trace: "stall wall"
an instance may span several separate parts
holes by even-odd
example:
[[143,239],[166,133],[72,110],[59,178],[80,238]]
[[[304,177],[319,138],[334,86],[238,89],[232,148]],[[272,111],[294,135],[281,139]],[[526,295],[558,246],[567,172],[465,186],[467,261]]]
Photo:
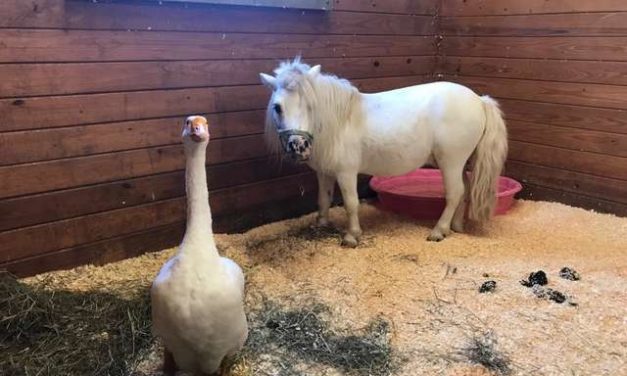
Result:
[[377,91],[431,80],[435,61],[435,1],[381,0],[336,0],[332,12],[143,1],[2,0],[0,4],[0,266],[20,276],[88,263],[103,263],[178,244],[184,227],[185,211],[183,170],[184,162],[180,140],[181,122],[187,114],[207,114],[212,125],[207,168],[216,231],[231,231],[314,210],[316,185],[314,175],[306,168],[272,162],[262,138],[264,108],[270,94],[259,83],[258,72],[270,72],[280,60],[302,54],[306,61],[352,80],[365,91]]
[[627,0],[443,0],[440,19],[442,37],[439,48],[439,72],[442,78],[466,84],[481,93],[495,96],[501,103],[507,118],[510,137],[510,150],[506,173],[523,181],[526,187],[523,197],[553,200],[627,216]]

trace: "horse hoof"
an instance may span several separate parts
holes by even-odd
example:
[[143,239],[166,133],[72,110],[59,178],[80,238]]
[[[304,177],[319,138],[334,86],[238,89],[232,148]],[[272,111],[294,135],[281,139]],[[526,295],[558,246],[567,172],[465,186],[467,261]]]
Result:
[[437,234],[431,234],[427,237],[427,241],[438,242],[442,241],[445,237],[443,234],[439,234],[439,233]]
[[357,247],[358,244],[358,240],[353,236],[349,234],[346,234],[343,238],[341,244],[342,246],[347,247],[353,248]]
[[316,227],[330,227],[330,222],[327,218],[319,217],[318,217],[316,221]]
[[455,232],[459,233],[463,233],[464,231],[464,224],[462,223],[455,223],[455,222],[451,224],[451,229]]

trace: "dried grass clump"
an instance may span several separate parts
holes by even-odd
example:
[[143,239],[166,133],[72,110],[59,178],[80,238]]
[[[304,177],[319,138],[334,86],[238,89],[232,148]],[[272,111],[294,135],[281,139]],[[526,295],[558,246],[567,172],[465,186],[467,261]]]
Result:
[[375,375],[382,376],[392,374],[398,365],[390,344],[389,325],[387,321],[378,318],[356,334],[330,328],[328,317],[330,312],[328,307],[318,303],[313,303],[295,308],[289,308],[270,301],[264,300],[260,307],[250,314],[251,325],[249,338],[243,357],[270,362],[281,376],[293,376],[307,374],[302,368],[321,366],[328,366],[349,375]]
[[498,345],[497,340],[493,333],[489,331],[471,337],[469,345],[463,349],[463,353],[472,363],[479,364],[490,370],[502,375],[510,374],[511,371],[509,358],[504,354],[498,350],[497,345]]
[[136,284],[115,285],[116,291],[127,290],[128,300],[117,295],[99,291],[81,292],[51,289],[47,280],[27,284],[18,280],[8,273],[0,272],[0,369],[10,375],[127,375],[132,372],[152,343],[149,294],[146,290],[138,289]]

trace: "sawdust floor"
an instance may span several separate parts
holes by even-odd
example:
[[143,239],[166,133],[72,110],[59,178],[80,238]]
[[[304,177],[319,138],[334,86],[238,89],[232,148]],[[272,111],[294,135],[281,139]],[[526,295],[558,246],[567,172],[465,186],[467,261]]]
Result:
[[[482,234],[455,234],[441,243],[425,242],[431,223],[421,224],[386,213],[364,203],[360,209],[364,235],[363,244],[354,250],[339,247],[337,236],[308,240],[301,235],[285,235],[313,223],[313,215],[260,227],[240,235],[219,235],[217,239],[222,252],[242,265],[247,277],[248,306],[253,307],[259,296],[296,305],[313,299],[331,307],[333,324],[345,328],[363,328],[375,317],[381,316],[391,324],[391,343],[396,354],[403,360],[396,375],[479,375],[490,374],[485,368],[471,364],[463,350],[473,338],[489,333],[497,339],[496,350],[508,359],[512,375],[625,375],[627,353],[627,219],[590,212],[554,203],[519,201],[508,215],[495,218]],[[85,267],[61,273],[64,287],[85,290],[124,280],[135,280],[139,286],[148,286],[161,265],[174,251],[168,250],[102,267]],[[569,295],[578,305],[561,304],[537,298],[518,281],[539,268],[547,273],[550,287]],[[266,375],[276,373],[245,359],[245,363],[235,367],[234,374]],[[157,375],[161,354],[156,350],[144,363],[144,373]],[[583,277],[578,282],[559,278],[558,272],[564,265],[576,269]],[[489,279],[495,280],[498,286],[492,294],[478,294],[479,285]],[[344,214],[342,208],[334,208],[331,215],[334,224],[344,226]],[[319,374],[333,374],[332,370],[324,371]]]

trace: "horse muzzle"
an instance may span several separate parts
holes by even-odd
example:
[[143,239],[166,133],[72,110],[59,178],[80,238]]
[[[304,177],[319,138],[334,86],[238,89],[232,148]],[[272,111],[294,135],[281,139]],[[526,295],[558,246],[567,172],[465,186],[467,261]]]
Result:
[[298,162],[304,162],[310,159],[313,140],[313,136],[308,132],[296,130],[284,130],[279,132],[279,136],[282,145],[285,152]]

